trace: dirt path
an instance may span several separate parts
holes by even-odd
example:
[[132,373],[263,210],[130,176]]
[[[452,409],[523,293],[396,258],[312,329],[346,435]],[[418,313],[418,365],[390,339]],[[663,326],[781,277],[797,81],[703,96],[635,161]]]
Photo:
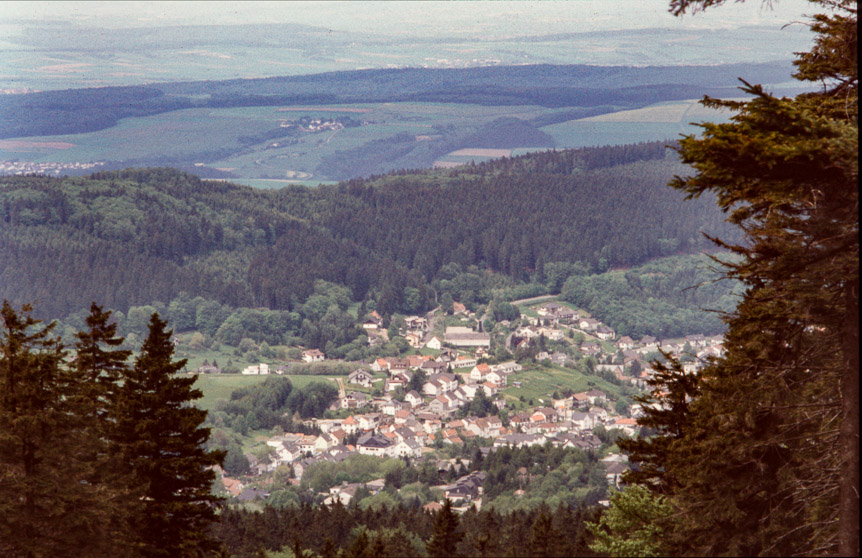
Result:
[[339,378],[335,378],[339,388],[339,398],[344,398],[346,395],[346,393],[342,378],[338,377]]

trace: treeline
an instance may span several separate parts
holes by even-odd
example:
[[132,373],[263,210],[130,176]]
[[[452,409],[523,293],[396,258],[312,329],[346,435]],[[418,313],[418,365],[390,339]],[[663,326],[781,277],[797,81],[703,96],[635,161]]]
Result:
[[225,509],[211,530],[212,536],[220,538],[231,556],[246,557],[259,555],[260,551],[277,551],[288,549],[297,552],[312,551],[323,557],[380,558],[439,556],[545,556],[549,557],[596,556],[588,547],[592,539],[584,524],[595,519],[596,513],[590,509],[546,506],[503,514],[490,510],[472,508],[457,516],[447,504],[441,511],[430,513],[418,507],[368,508],[353,505],[346,507],[337,502],[332,507],[304,504],[279,508],[266,506],[261,513],[234,508]]

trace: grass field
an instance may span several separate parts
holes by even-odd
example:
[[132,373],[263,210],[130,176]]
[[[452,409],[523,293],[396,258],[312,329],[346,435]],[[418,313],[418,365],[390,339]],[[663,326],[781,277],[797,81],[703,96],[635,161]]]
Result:
[[[571,369],[554,366],[547,367],[537,366],[514,374],[509,379],[509,386],[502,392],[508,406],[515,408],[526,407],[531,399],[538,406],[540,398],[549,404],[553,393],[564,388],[570,388],[576,392],[587,391],[594,388],[602,390],[610,396],[619,397],[619,387],[601,378],[594,376],[588,376]],[[518,388],[512,387],[512,383],[516,381],[522,383],[522,387]],[[525,403],[519,400],[523,396]]]
[[[211,410],[219,399],[229,399],[230,395],[234,390],[244,387],[256,385],[263,382],[269,375],[218,374],[214,375],[198,375],[194,387],[202,391],[203,397],[195,403],[200,409]],[[302,387],[313,382],[324,382],[336,385],[335,381],[326,376],[300,375],[290,375],[289,377],[294,387]]]

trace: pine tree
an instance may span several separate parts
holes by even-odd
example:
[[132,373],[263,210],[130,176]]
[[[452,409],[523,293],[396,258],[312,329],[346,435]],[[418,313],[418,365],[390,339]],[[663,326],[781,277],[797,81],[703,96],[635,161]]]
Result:
[[447,498],[442,508],[437,514],[434,521],[434,529],[433,534],[426,546],[427,553],[433,558],[453,557],[457,556],[457,547],[463,536],[459,529],[459,519],[452,510],[451,501]]
[[88,330],[79,332],[76,337],[74,365],[72,371],[77,389],[78,408],[90,430],[89,442],[87,459],[92,465],[92,475],[86,480],[95,486],[101,485],[111,492],[111,498],[106,500],[114,506],[112,512],[103,525],[109,539],[121,548],[128,544],[128,519],[136,503],[129,488],[129,472],[119,460],[118,448],[114,443],[117,423],[115,407],[118,401],[119,381],[125,374],[131,351],[119,349],[125,339],[116,336],[117,325],[110,322],[112,312],[105,312],[98,304],[92,303],[86,322]]
[[81,408],[80,385],[64,363],[65,352],[60,340],[52,335],[54,324],[43,326],[30,315],[31,307],[26,304],[19,313],[4,301],[0,338],[0,474],[0,554],[7,556],[98,556],[112,553],[112,545],[103,528],[112,513],[112,494],[103,486],[90,482],[94,472],[92,457],[93,436],[96,431],[93,416]]
[[211,468],[222,463],[224,452],[206,450],[204,446],[209,436],[209,429],[201,428],[207,413],[190,405],[191,401],[201,397],[201,391],[191,388],[196,378],[179,378],[174,375],[185,366],[185,360],[173,361],[172,333],[156,313],[150,318],[148,335],[132,368],[124,375],[117,408],[117,429],[121,455],[132,476],[132,488],[139,490],[140,504],[133,517],[130,526],[134,533],[136,549],[145,556],[191,556],[212,553],[217,545],[207,537],[207,526],[215,517],[215,509],[220,499],[209,492],[216,473]]
[[639,465],[626,472],[624,478],[625,483],[649,485],[655,492],[666,493],[678,487],[668,464],[675,454],[685,451],[684,445],[678,443],[688,431],[692,418],[688,403],[698,395],[699,385],[697,374],[685,374],[681,363],[662,351],[663,356],[668,360],[667,365],[657,361],[652,363],[653,372],[646,382],[652,389],[649,393],[635,396],[634,400],[641,404],[643,415],[637,420],[644,432],[655,434],[634,439],[622,438],[617,441],[618,447],[629,455],[629,460]]
[[[663,441],[637,447],[648,475],[661,482],[653,487],[667,490],[679,520],[674,523],[676,553],[717,554],[859,554],[858,214],[858,130],[855,2],[819,2],[837,14],[815,16],[816,46],[797,61],[799,79],[824,81],[825,90],[791,99],[775,97],[747,83],[743,89],[753,97],[746,103],[705,100],[705,105],[726,107],[738,112],[728,124],[703,124],[703,138],[687,137],[679,143],[683,161],[696,169],[694,176],[677,179],[671,184],[694,198],[709,191],[745,235],[745,244],[717,243],[740,256],[736,263],[725,263],[728,276],[740,280],[747,289],[736,311],[727,318],[726,354],[703,369],[689,403],[679,405],[655,425],[662,428]],[[722,2],[714,0],[673,0],[672,11],[698,10]]]

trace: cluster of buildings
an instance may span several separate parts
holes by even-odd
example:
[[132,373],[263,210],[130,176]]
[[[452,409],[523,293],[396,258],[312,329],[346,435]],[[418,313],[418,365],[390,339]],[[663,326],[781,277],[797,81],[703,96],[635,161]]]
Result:
[[37,174],[58,176],[73,171],[85,171],[98,168],[104,165],[104,162],[74,162],[70,163],[50,162],[12,161],[0,161],[0,175],[18,175]]

